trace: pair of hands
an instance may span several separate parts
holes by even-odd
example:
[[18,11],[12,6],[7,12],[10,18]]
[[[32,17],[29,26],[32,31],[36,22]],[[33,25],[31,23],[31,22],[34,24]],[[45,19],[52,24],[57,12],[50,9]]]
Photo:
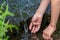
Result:
[[[29,30],[32,32],[30,33],[35,33],[39,31],[41,24],[43,15],[35,14],[31,20],[29,27]],[[52,28],[50,24],[43,32],[43,35],[42,35],[44,39],[48,39],[53,40],[51,37],[52,34],[55,30],[52,25]],[[54,29],[54,30],[53,31],[53,29]],[[52,32],[49,32],[50,31]]]

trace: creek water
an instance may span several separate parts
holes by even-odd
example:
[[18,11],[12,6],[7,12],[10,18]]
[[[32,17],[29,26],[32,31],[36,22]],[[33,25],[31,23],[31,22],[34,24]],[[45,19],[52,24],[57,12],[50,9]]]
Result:
[[[15,29],[14,33],[10,33],[10,39],[9,40],[45,40],[42,38],[42,32],[46,27],[45,26],[48,26],[49,22],[48,22],[47,15],[44,16],[46,18],[43,18],[43,21],[41,26],[41,29],[36,34],[31,34],[31,32],[28,30],[28,26],[29,24],[28,23],[30,22],[28,20],[30,20],[30,18],[27,20],[28,23],[25,23],[21,26],[20,27],[23,27],[23,29],[21,30],[21,28],[20,29],[19,31],[16,31]],[[53,34],[52,36],[54,40],[60,40],[60,17],[57,24],[57,28],[56,31]],[[18,24],[18,23],[17,24]],[[21,30],[21,31],[20,30]]]

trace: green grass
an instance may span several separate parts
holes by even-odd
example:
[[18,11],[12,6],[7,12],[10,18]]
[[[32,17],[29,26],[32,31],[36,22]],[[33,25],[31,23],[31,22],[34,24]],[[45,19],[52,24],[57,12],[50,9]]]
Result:
[[[5,2],[0,6],[0,40],[8,40],[9,37],[8,36],[6,36],[6,32],[8,32],[8,29],[10,29],[10,31],[12,32],[12,28],[16,28],[16,29],[19,29],[17,28],[18,27],[12,24],[9,24],[9,20],[7,22],[5,22],[6,16],[14,16],[14,14],[12,12],[9,12],[9,10],[8,10],[8,4]],[[4,6],[5,6],[5,10],[4,10]],[[5,4],[6,4],[6,5]],[[3,10],[4,10],[4,11]]]

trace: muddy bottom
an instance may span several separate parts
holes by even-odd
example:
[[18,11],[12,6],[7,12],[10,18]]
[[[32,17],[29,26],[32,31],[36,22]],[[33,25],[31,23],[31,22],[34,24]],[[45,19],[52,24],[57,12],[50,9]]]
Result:
[[[19,32],[22,33],[17,35],[19,36],[14,36],[12,35],[9,40],[45,40],[42,38],[42,34],[43,33],[39,32],[35,34],[23,33]],[[59,33],[57,32],[52,35],[53,40],[60,40],[60,31]]]
[[[31,34],[25,33],[27,34],[22,33],[21,35],[18,35],[18,37],[14,36],[12,36],[10,40],[44,40],[42,37],[42,33],[38,32],[37,34]],[[54,40],[60,40],[60,33],[55,33],[52,35],[53,39]]]
[[[42,37],[42,33],[38,33],[34,35],[31,35],[29,39],[27,40],[44,40]],[[56,33],[55,32],[52,36],[53,40],[60,40],[60,34]]]
[[[45,40],[42,38],[42,31],[37,32],[36,34],[31,34],[31,32],[27,33],[21,31],[21,32],[19,31],[19,33],[17,34],[17,32],[15,32],[16,34],[12,34],[12,35],[10,35],[10,39],[9,40]],[[53,40],[60,40],[60,28],[57,28],[57,30],[52,35]],[[17,34],[17,35],[16,35]]]

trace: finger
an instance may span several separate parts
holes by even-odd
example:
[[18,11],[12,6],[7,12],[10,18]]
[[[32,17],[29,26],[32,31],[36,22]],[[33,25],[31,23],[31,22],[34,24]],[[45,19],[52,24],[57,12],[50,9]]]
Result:
[[48,39],[46,35],[43,33],[43,38],[46,40]]
[[51,37],[45,33],[43,33],[43,38],[46,39],[50,39]]
[[49,38],[48,40],[53,40],[53,38]]
[[35,27],[34,25],[31,31],[31,33],[34,33],[35,29],[34,31]]
[[53,40],[53,38],[50,38],[50,40]]
[[33,26],[32,21],[29,26],[30,31],[32,28],[32,24]]
[[33,25],[37,25],[36,26],[41,24],[37,22],[33,22]]
[[40,28],[40,25],[36,26],[34,33],[38,32]]

